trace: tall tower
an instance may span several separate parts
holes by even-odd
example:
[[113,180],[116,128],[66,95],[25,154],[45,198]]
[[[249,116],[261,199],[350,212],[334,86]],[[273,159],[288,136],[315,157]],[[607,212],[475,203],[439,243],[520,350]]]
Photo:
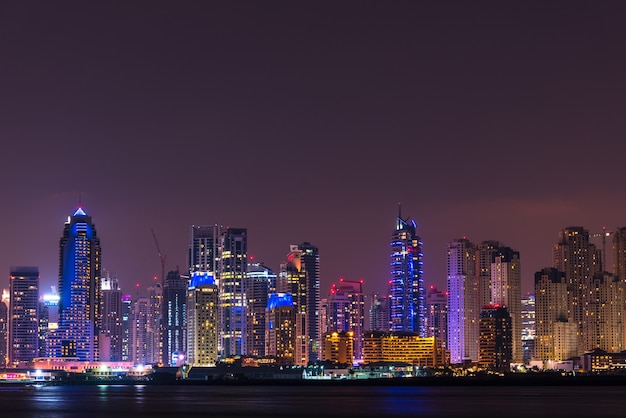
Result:
[[[187,338],[186,333],[186,305],[187,299],[188,277],[180,275],[179,271],[170,271],[167,274],[163,288],[163,309],[164,327],[163,350],[163,364],[173,366],[177,366],[184,359]],[[149,298],[146,308],[146,321],[148,321],[149,315]]]
[[8,307],[4,300],[0,300],[0,367],[5,368],[8,363],[8,333],[9,335],[8,327]]
[[500,247],[494,257],[491,267],[492,303],[505,307],[509,312],[511,320],[512,350],[512,361],[516,363],[522,363],[522,337],[521,314],[521,282],[520,261],[519,252],[507,247]]
[[308,242],[304,242],[297,247],[302,251],[301,258],[305,270],[307,274],[306,302],[307,308],[308,334],[309,332],[308,351],[309,361],[314,362],[318,360],[321,349],[320,318],[319,310],[320,298],[320,267],[319,248]]
[[585,298],[583,329],[583,335],[585,339],[584,346],[586,351],[598,348],[611,353],[617,353],[624,350],[624,284],[618,277],[608,273],[598,273],[593,276],[588,287],[588,293]]
[[436,337],[437,340],[442,342],[445,349],[447,342],[447,329],[448,307],[448,298],[446,292],[439,291],[436,287],[431,285],[426,297],[427,305],[427,324],[426,337]]
[[122,295],[121,310],[122,319],[121,317],[122,326],[122,339],[121,343],[122,351],[122,361],[132,361],[133,351],[133,308],[131,295],[125,294],[127,295]]
[[497,305],[487,305],[481,312],[479,321],[480,327],[480,347],[479,362],[481,366],[492,369],[508,371],[512,360],[512,322],[507,308]]
[[57,332],[52,337],[50,354],[55,357],[77,357],[83,361],[96,361],[100,360],[99,349],[99,335],[101,324],[101,252],[100,241],[97,236],[95,227],[90,217],[79,207],[65,224],[62,236],[60,240],[59,293],[59,326]]
[[187,362],[192,365],[199,366],[212,366],[216,364],[218,359],[219,325],[218,308],[218,290],[213,276],[206,272],[193,272],[187,293]]
[[38,347],[39,339],[39,271],[37,267],[21,266],[10,268],[10,276],[9,337],[10,345],[9,356],[9,363],[13,365],[24,365],[39,355]]
[[292,298],[292,295],[287,293],[274,293],[269,296],[267,309],[266,348],[267,355],[275,357],[277,365],[292,365],[301,364],[297,361],[296,348],[297,330],[296,321],[298,321],[296,310],[297,308]]
[[364,297],[362,287],[364,281],[354,281],[346,280],[342,278],[338,286],[333,284],[328,298],[329,312],[328,320],[329,322],[329,331],[344,331],[352,333],[353,343],[353,355],[355,360],[362,360],[362,355],[364,324]]
[[493,240],[482,241],[482,242],[476,246],[476,277],[478,285],[478,301],[479,313],[484,306],[492,304],[491,265],[493,261],[494,257],[497,253],[499,248],[503,246],[499,241]]
[[476,275],[476,248],[466,237],[447,243],[447,279],[448,301],[448,324],[447,347],[450,352],[450,363],[457,364],[466,361],[478,361],[479,351],[479,316],[480,312],[478,283]]
[[425,293],[423,281],[423,262],[422,243],[420,238],[416,233],[416,224],[414,220],[402,219],[400,209],[396,222],[396,227],[392,235],[391,246],[391,274],[390,295],[391,331],[402,331],[419,333],[423,337],[425,333]]
[[116,277],[110,277],[107,273],[107,276],[102,278],[101,284],[102,294],[102,316],[103,316],[101,333],[103,340],[101,343],[101,361],[122,361],[122,340],[123,336],[122,327],[122,294]]
[[277,276],[275,272],[261,263],[249,263],[247,269],[246,283],[247,313],[247,348],[248,354],[259,357],[265,356],[265,344],[266,312],[268,301],[268,294],[276,292],[276,284]]
[[583,308],[585,303],[584,299],[587,295],[587,288],[593,275],[592,259],[596,247],[589,243],[589,232],[583,228],[574,226],[563,229],[559,234],[559,239],[553,248],[553,266],[564,272],[568,288],[568,317],[570,322],[576,324],[577,330],[577,354],[581,354],[586,350],[583,326],[584,317]]
[[618,277],[621,281],[626,283],[626,227],[620,227],[622,228],[617,228],[613,234],[613,271],[614,275]]
[[307,296],[308,282],[308,274],[305,268],[302,258],[302,252],[297,245],[291,245],[286,262],[281,263],[278,280],[277,289],[279,293],[289,294],[294,306],[295,312],[295,335],[294,364],[299,365],[306,366],[309,361],[310,334],[308,316],[309,311],[308,306],[309,299]]
[[369,330],[374,331],[382,331],[386,332],[390,331],[390,320],[389,297],[388,295],[373,294],[371,298],[371,304],[369,312],[370,322]]
[[233,357],[247,354],[246,345],[246,321],[247,311],[245,289],[245,282],[248,262],[247,251],[247,228],[227,228],[221,232],[220,248],[219,287],[221,331],[220,344],[221,358]]

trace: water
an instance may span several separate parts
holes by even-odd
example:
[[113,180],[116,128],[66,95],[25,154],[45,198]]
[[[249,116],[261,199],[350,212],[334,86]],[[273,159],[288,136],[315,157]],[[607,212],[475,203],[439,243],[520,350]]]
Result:
[[102,385],[98,386],[46,386],[33,389],[0,388],[0,417],[28,417],[71,418],[120,417],[293,417],[312,416],[321,418],[334,417],[493,417],[497,418],[524,417],[626,417],[626,386],[578,386],[574,387],[544,386],[483,386],[477,387],[370,386],[364,387],[342,386],[183,386]]

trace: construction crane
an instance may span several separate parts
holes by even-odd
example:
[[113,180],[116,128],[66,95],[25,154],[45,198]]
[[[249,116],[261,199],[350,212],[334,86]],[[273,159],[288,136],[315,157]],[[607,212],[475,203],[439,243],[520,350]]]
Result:
[[151,227],[151,230],[153,237],[158,253],[159,258],[161,263],[161,283],[164,284],[165,275],[166,259],[166,255],[161,252],[156,235],[153,229]]

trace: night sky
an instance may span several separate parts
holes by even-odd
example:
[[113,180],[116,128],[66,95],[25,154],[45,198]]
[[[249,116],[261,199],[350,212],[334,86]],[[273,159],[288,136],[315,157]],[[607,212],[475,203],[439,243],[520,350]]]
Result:
[[520,251],[524,292],[531,291],[534,272],[551,264],[551,248],[564,226],[583,226],[593,233],[626,225],[624,174],[626,149],[626,7],[624,2],[493,2],[343,1],[337,2],[209,1],[9,1],[0,4],[0,134],[1,152],[0,266],[7,289],[10,265],[39,265],[44,291],[57,282],[59,241],[64,223],[80,202],[92,217],[101,240],[104,268],[118,274],[123,290],[134,294],[135,282],[145,288],[162,269],[151,229],[167,259],[167,269],[186,269],[191,224],[212,224],[248,228],[249,254],[277,272],[291,245],[309,241],[320,248],[322,297],[339,277],[365,280],[365,293],[384,292],[389,275],[390,241],[400,201],[403,215],[416,220],[423,243],[425,282],[445,289],[445,242],[464,236],[475,242],[494,238]]

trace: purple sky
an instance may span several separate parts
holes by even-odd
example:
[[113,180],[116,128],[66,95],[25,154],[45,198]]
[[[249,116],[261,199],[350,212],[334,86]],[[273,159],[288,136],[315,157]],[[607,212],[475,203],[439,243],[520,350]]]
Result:
[[524,291],[531,291],[534,272],[551,263],[551,249],[561,228],[578,224],[594,232],[626,225],[624,173],[626,149],[626,7],[623,2],[310,2],[8,1],[0,5],[0,140],[2,144],[0,230],[0,268],[7,278],[10,265],[39,265],[44,287],[57,283],[58,243],[66,219],[76,208],[80,193],[85,211],[92,216],[102,243],[104,267],[118,274],[123,288],[131,294],[136,282],[146,286],[161,269],[151,230],[155,231],[170,269],[186,269],[190,224],[218,224],[249,228],[249,253],[276,271],[292,244],[308,241],[320,247],[322,296],[339,277],[365,280],[365,292],[385,292],[389,273],[389,244],[399,201],[404,214],[415,219],[424,244],[426,284],[445,288],[445,243],[464,235],[474,242],[495,238],[520,251]]

